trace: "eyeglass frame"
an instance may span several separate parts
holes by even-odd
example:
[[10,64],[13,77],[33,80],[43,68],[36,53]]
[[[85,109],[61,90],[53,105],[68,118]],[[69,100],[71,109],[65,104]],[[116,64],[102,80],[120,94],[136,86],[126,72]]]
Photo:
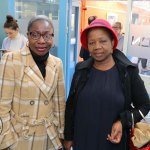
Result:
[[[46,32],[45,34],[38,33],[40,32],[33,31],[32,32],[28,32],[30,36],[33,40],[39,40],[41,37],[41,35],[44,40],[44,41],[48,42],[46,41],[52,40],[53,36],[54,38],[54,33],[48,34],[49,36],[50,34],[50,38],[46,39],[45,38],[44,36],[48,33],[50,32]],[[39,35],[39,37],[35,38],[33,38],[32,33],[35,33]]]

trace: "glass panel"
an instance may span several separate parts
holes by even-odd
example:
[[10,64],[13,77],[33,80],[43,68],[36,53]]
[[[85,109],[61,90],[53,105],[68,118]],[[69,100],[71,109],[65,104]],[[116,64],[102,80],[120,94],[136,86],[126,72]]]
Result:
[[54,28],[54,34],[55,36],[54,41],[55,45],[53,49],[52,48],[52,53],[55,55],[57,55],[58,36],[58,32],[59,25],[58,16],[59,4],[59,0],[25,0],[16,0],[15,3],[15,17],[18,21],[20,28],[21,31],[25,36],[27,32],[27,26],[29,21],[33,16],[40,15],[45,15],[49,17],[53,22]]
[[138,64],[139,70],[141,74],[150,75],[150,29],[150,1],[133,1],[132,12],[132,19],[130,27],[130,34],[128,48],[128,54],[130,55],[131,59],[131,61],[137,64]]
[[75,45],[71,45],[70,50],[70,60],[71,62],[75,61],[74,50],[75,52]]
[[75,7],[72,7],[72,11],[71,24],[71,38],[75,37]]
[[71,63],[73,61],[75,61],[75,52],[76,48],[75,50],[76,38],[76,26],[75,28],[76,24],[76,7],[73,6],[72,9],[71,24],[71,44],[70,55],[70,59]]

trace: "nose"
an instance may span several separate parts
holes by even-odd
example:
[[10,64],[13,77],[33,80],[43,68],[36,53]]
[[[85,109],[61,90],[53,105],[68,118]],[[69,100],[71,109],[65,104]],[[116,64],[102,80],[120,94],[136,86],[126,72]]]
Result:
[[102,48],[102,44],[98,41],[95,43],[95,49],[97,49]]
[[39,39],[38,38],[38,43],[45,43],[45,41],[42,35],[41,35]]

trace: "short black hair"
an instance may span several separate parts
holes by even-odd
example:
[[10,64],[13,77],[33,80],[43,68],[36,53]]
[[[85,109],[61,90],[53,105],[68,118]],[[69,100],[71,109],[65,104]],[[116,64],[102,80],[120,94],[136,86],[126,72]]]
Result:
[[97,18],[97,16],[90,16],[88,19],[88,24],[89,24]]

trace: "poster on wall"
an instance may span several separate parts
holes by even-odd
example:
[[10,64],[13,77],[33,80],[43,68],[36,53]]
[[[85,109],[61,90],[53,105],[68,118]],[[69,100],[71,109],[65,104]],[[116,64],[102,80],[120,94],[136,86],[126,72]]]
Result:
[[139,68],[139,72],[142,74],[146,75],[150,75],[150,29],[149,31],[150,27],[149,25],[141,25],[131,24],[130,27],[130,31],[131,31],[129,40],[128,49],[128,54],[130,57],[130,59],[132,62],[137,64]]
[[118,22],[118,14],[112,13],[107,13],[107,20],[111,25],[115,23],[117,20]]

